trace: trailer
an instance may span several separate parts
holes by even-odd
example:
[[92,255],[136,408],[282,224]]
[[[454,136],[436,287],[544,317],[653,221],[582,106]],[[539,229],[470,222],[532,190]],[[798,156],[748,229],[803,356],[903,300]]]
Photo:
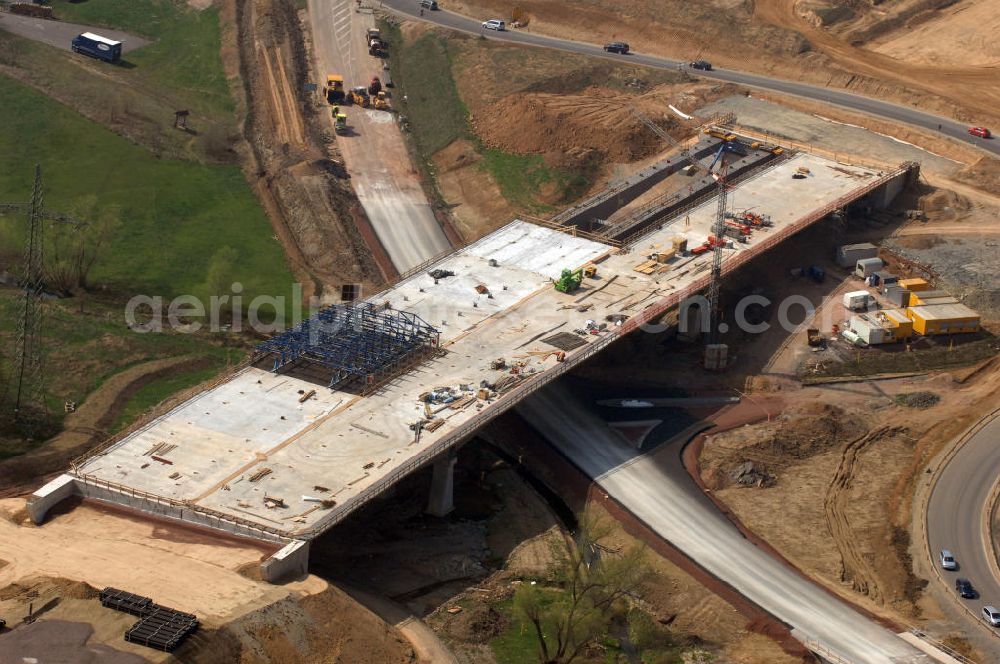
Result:
[[111,63],[120,62],[122,50],[122,42],[103,37],[94,33],[85,32],[74,38],[71,43],[71,50],[76,53],[81,53]]
[[868,291],[862,290],[848,292],[843,295],[843,306],[847,309],[853,311],[864,310],[868,309],[870,305],[874,303],[875,299]]

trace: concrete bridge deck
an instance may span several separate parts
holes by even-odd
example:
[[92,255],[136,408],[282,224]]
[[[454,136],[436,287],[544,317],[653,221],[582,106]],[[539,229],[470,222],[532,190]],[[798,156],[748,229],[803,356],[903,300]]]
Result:
[[[416,273],[371,300],[417,314],[440,330],[443,353],[416,366],[367,396],[331,390],[295,377],[249,367],[130,434],[79,461],[65,477],[39,490],[30,502],[36,522],[60,496],[75,493],[256,538],[293,543],[314,538],[410,472],[446,454],[484,424],[540,386],[707,285],[711,255],[676,259],[665,273],[648,275],[633,270],[651,251],[670,247],[672,235],[686,236],[691,247],[702,243],[711,230],[716,205],[712,200],[689,212],[690,228],[675,222],[622,249],[518,220],[439,261],[434,267],[457,273],[436,283],[425,273]],[[731,193],[733,209],[751,208],[771,215],[775,227],[755,233],[750,242],[726,250],[725,270],[731,270],[832,211],[900,180],[907,172],[882,173],[802,153],[742,184]],[[462,409],[444,408],[433,417],[444,421],[438,428],[416,435],[409,425],[426,415],[420,395],[443,386],[471,396],[483,380],[493,385],[511,372],[489,368],[495,358],[524,363],[513,387],[488,400],[474,399]],[[573,294],[558,293],[550,283],[565,267],[576,268],[596,261],[599,273]],[[530,355],[529,351],[557,350],[541,340],[565,332],[583,342],[559,362],[555,356]],[[575,335],[589,319],[603,323],[607,315],[629,316],[621,327],[611,324],[600,334]],[[280,498],[286,507],[267,507],[265,497]],[[810,170],[807,179],[791,178],[799,167]],[[316,395],[300,404],[301,393],[316,389]],[[306,496],[336,503],[304,500]],[[477,293],[481,284],[490,294]]]

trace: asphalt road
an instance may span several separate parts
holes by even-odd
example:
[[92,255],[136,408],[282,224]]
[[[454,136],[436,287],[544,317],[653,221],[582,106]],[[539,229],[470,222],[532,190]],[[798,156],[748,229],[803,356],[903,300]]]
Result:
[[[954,139],[974,145],[1000,156],[1000,140],[975,138],[967,133],[968,125],[953,120],[895,104],[834,89],[741,72],[717,69],[710,72],[688,69],[692,75],[786,94],[795,95],[931,130]],[[572,41],[516,30],[501,32],[483,29],[480,24],[489,17],[477,20],[445,10],[431,11],[425,10],[421,17],[417,0],[383,0],[379,6],[405,16],[432,22],[445,27],[501,41],[551,48],[661,69],[676,69],[683,63],[675,60],[636,53],[625,55],[609,55],[598,45]]]
[[[994,630],[981,619],[981,608],[986,605],[1000,606],[1000,582],[994,574],[988,556],[992,555],[992,543],[985,538],[982,526],[989,495],[995,482],[1000,481],[1000,454],[996,453],[1000,440],[1000,417],[996,417],[966,441],[941,473],[930,497],[927,516],[928,538],[933,563],[949,592],[981,621],[985,630]],[[954,590],[954,580],[959,577],[968,578],[981,595],[976,599],[961,599]],[[939,551],[945,548],[951,550],[959,565],[958,571],[946,571],[940,568]]]
[[773,615],[853,664],[929,664],[930,659],[898,637],[807,580],[747,540],[708,500],[682,467],[679,447],[670,443],[649,454],[642,455],[625,445],[608,427],[557,383],[540,391],[517,406],[519,413],[545,438],[609,494],[653,530],[709,572]]
[[[338,137],[338,144],[351,177],[352,185],[378,238],[398,271],[402,273],[449,249],[450,245],[424,193],[393,115],[387,112],[341,105],[348,118],[351,134]],[[344,76],[346,87],[367,85],[375,75],[383,77],[382,60],[368,55],[364,37],[364,30],[375,25],[371,11],[357,12],[353,0],[309,0],[309,14],[312,25],[313,49],[320,75],[325,80],[326,73],[338,73]]]
[[73,38],[84,32],[93,32],[105,37],[123,42],[122,53],[128,53],[151,43],[149,40],[121,31],[29,17],[0,11],[0,29],[68,51]]

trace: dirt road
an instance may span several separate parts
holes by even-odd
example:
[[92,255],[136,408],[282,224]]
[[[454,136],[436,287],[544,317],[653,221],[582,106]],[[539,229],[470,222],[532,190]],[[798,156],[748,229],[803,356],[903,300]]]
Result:
[[[378,237],[398,270],[403,272],[449,249],[450,245],[426,198],[392,113],[343,105],[351,130],[349,134],[338,138],[338,143],[358,197]],[[368,84],[373,76],[383,76],[382,60],[368,55],[364,37],[365,29],[376,25],[370,8],[358,13],[350,0],[308,0],[309,12],[312,28],[315,59],[319,77],[323,79],[330,73],[342,73],[348,87]]]
[[42,42],[69,52],[72,39],[81,33],[91,31],[111,39],[122,41],[122,52],[127,53],[152,43],[148,40],[122,31],[100,28],[93,28],[85,25],[40,19],[3,12],[0,16],[0,30],[4,30],[23,37]]
[[659,535],[684,552],[700,566],[779,619],[853,663],[868,664],[927,662],[926,658],[900,638],[848,607],[818,586],[807,581],[746,539],[710,502],[683,469],[677,448],[668,444],[651,454],[641,455],[621,442],[609,429],[562,388],[555,386],[542,390],[518,406],[518,412],[550,442],[616,500]]

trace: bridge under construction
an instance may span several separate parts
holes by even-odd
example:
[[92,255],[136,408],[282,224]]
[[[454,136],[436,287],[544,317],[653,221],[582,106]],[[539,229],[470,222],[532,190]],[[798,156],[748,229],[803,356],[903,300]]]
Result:
[[[309,542],[415,470],[430,464],[435,468],[429,510],[442,515],[450,511],[454,450],[484,425],[542,386],[624,336],[636,332],[708,285],[712,253],[692,253],[712,232],[716,209],[711,197],[693,195],[687,206],[671,197],[671,211],[622,241],[581,231],[577,224],[516,220],[477,241],[411,272],[391,287],[360,302],[337,305],[260,345],[250,362],[158,418],[123,432],[73,463],[66,473],[38,490],[28,502],[32,518],[40,524],[51,506],[72,494],[114,503],[142,512],[279,544],[280,550],[262,564],[266,579],[306,570]],[[888,170],[840,163],[809,152],[790,153],[743,177],[729,194],[734,207],[770,216],[771,223],[725,249],[724,274],[735,269],[832,213],[859,204],[883,207],[918,173],[915,163]],[[585,272],[580,286],[568,294],[552,287],[565,270]]]

